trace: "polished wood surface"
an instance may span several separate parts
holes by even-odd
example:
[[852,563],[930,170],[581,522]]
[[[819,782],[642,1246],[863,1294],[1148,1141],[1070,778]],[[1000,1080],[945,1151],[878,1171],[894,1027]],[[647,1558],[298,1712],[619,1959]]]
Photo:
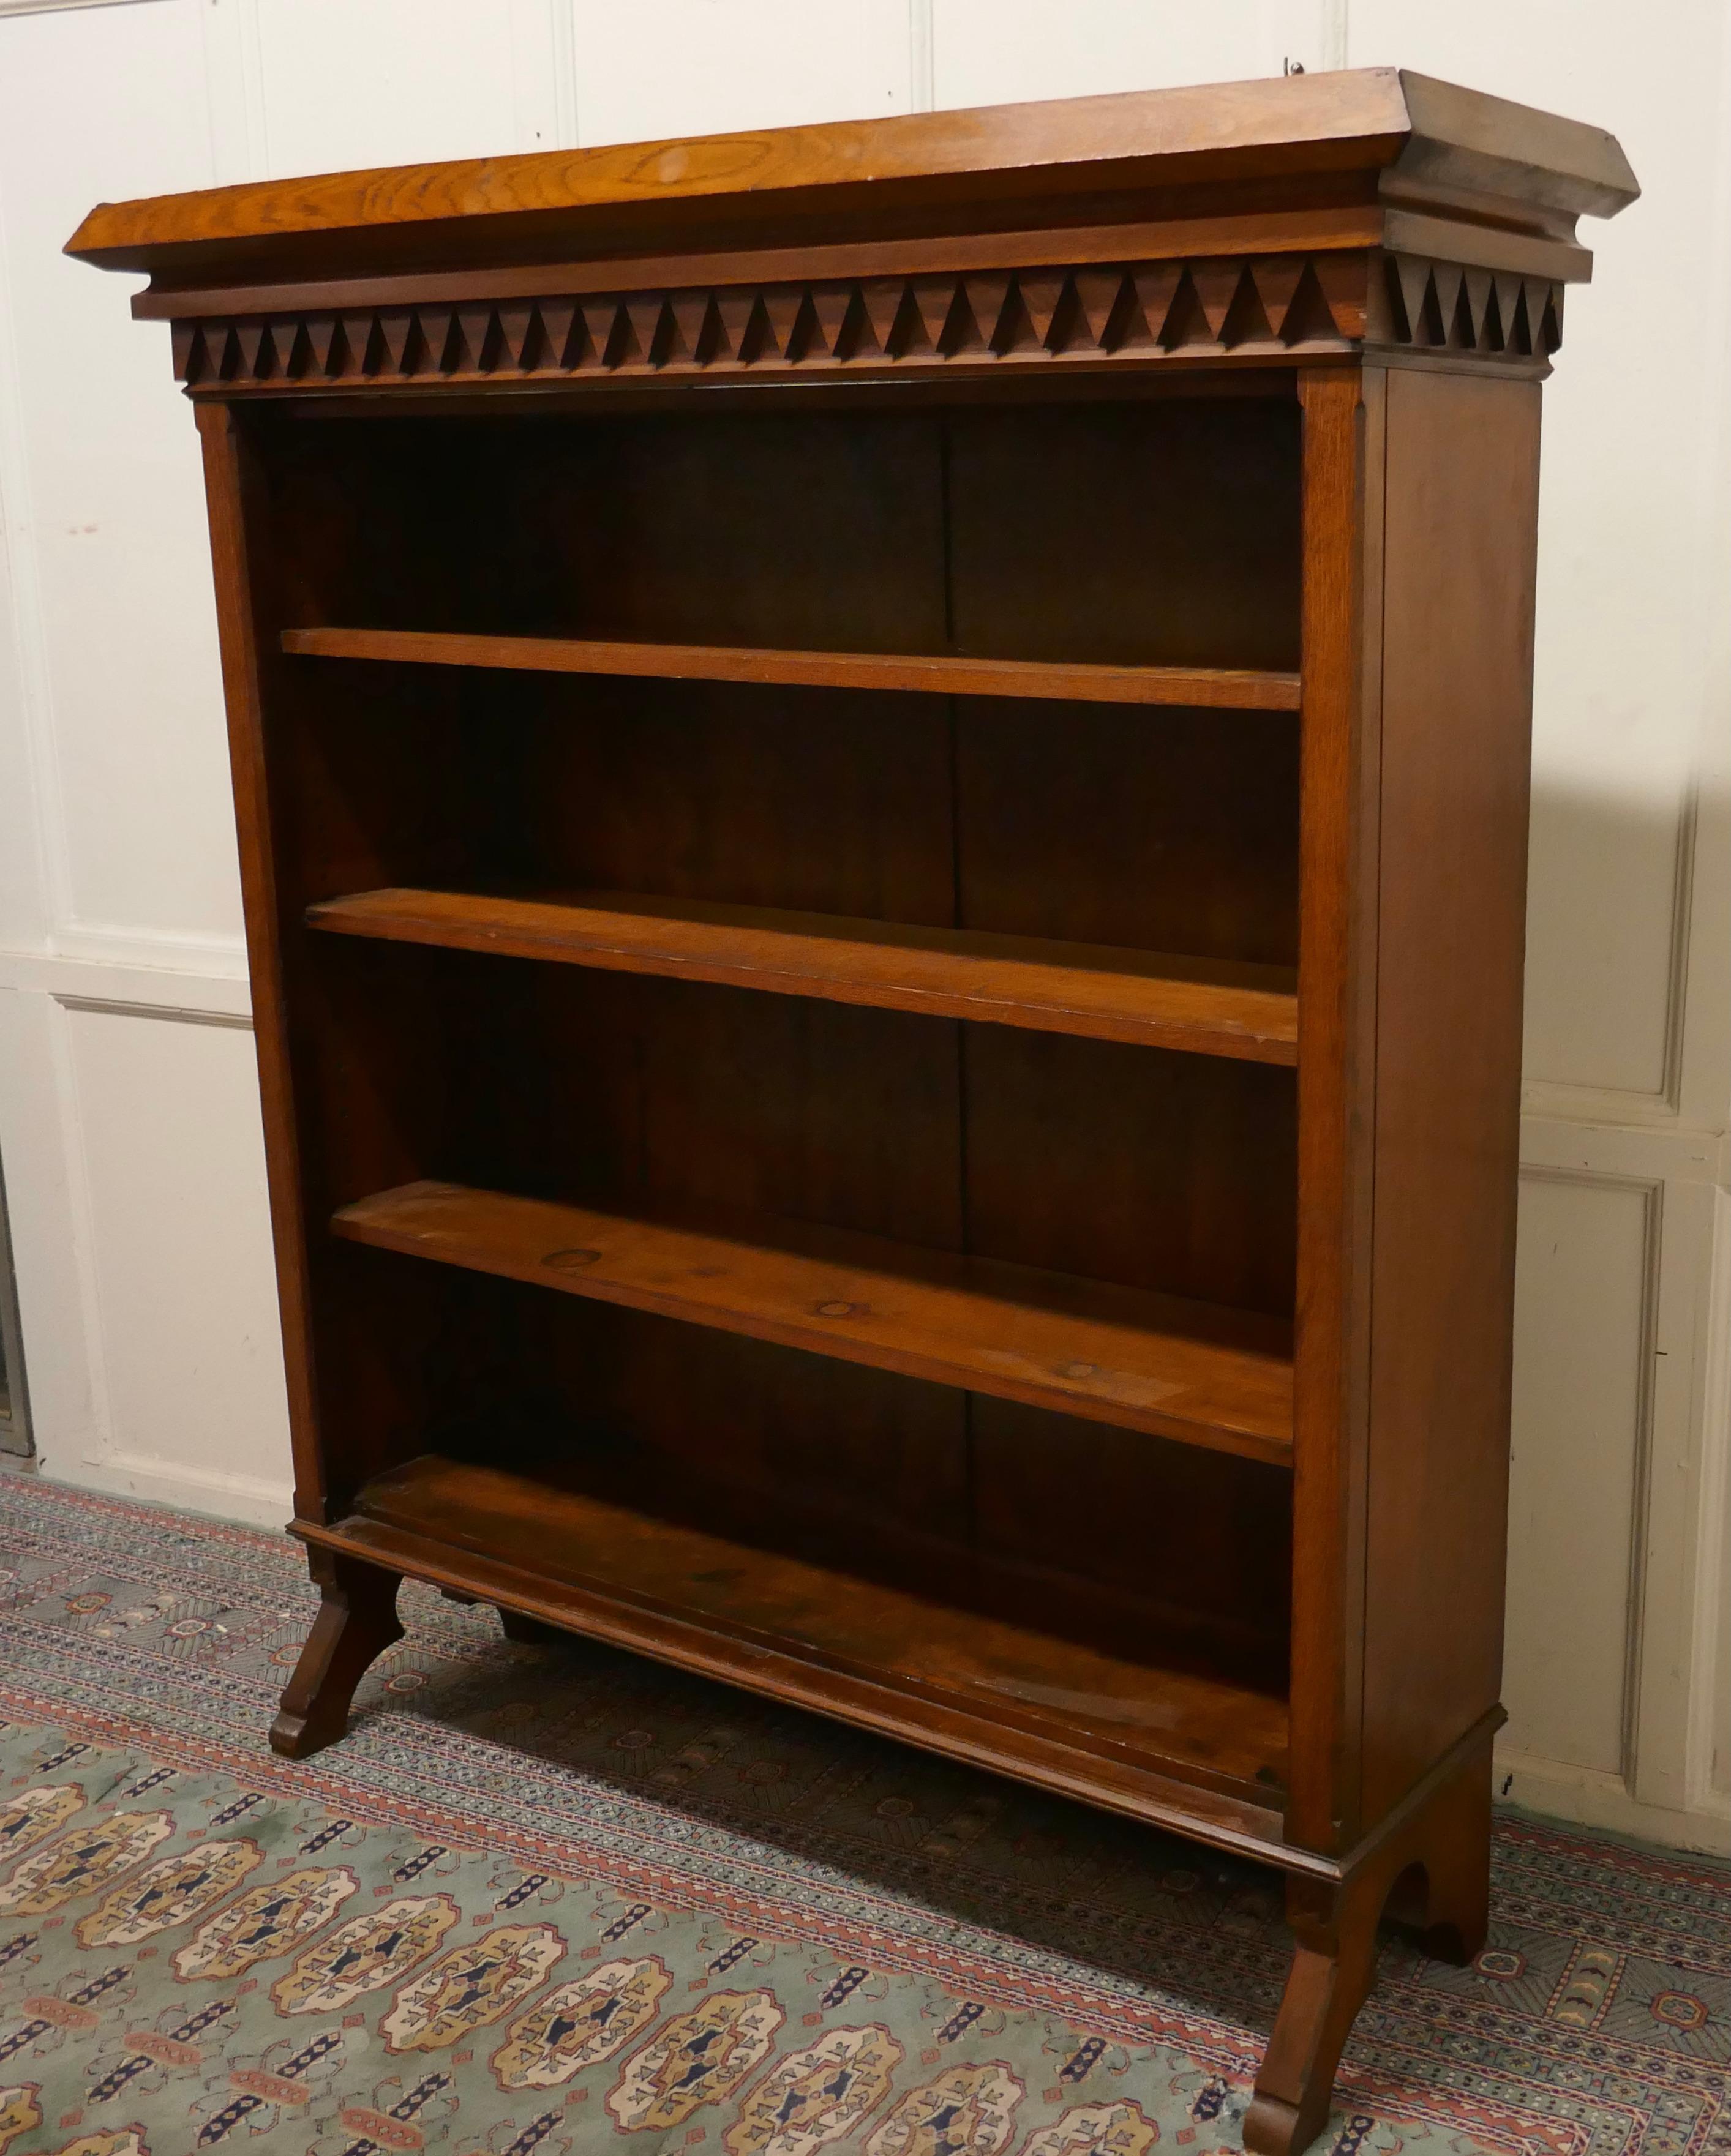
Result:
[[323,628],[285,631],[282,648],[292,654],[551,672],[844,688],[873,688],[984,696],[1296,711],[1299,705],[1297,674],[1218,668],[1121,667],[1029,661],[761,649],[545,638],[475,636],[449,633]]
[[376,1195],[337,1212],[331,1226],[350,1240],[722,1328],[1147,1432],[1280,1463],[1289,1456],[1291,1368],[1277,1322],[977,1258],[955,1259],[831,1229],[767,1224],[748,1240],[744,1225],[730,1233],[424,1182]]
[[1281,1866],[1297,1950],[1244,2134],[1257,2156],[1292,2156],[1320,2129],[1386,1909],[1457,1958],[1482,1938],[1500,1642],[1539,385],[1563,341],[1564,287],[1590,270],[1574,222],[1633,198],[1627,162],[1600,131],[1392,69],[258,184],[93,211],[72,251],[146,270],[203,434],[302,1537],[322,1601],[272,1739],[296,1758],[339,1738],[359,1675],[393,1637],[400,1576],[500,1604],[512,1625],[578,1630]]
[[773,909],[645,899],[623,893],[585,893],[557,899],[390,889],[327,901],[308,909],[309,926],[332,932],[735,985],[765,991],[1288,1065],[1296,1060],[1297,1005],[1289,969],[1202,962],[1167,954],[961,932],[943,932]]
[[1336,369],[1305,378],[1305,698],[1302,757],[1298,1282],[1296,1300],[1293,1694],[1304,1701],[1293,1749],[1289,1815],[1294,1833],[1317,1847],[1345,1848],[1361,1828],[1357,1780],[1362,1694],[1364,1445],[1370,1315],[1367,1252],[1372,1184],[1366,1101],[1374,1099],[1374,943],[1367,932],[1379,873],[1377,769],[1382,500],[1381,377],[1371,369]]
[[[1374,1327],[1369,1363],[1363,1811],[1377,1818],[1410,1787],[1439,1750],[1497,1700],[1501,1680],[1518,1168],[1539,424],[1538,388],[1414,375],[1388,384],[1380,822],[1385,871],[1378,891],[1374,1215],[1369,1253]],[[1451,635],[1446,623],[1471,620],[1471,637]]]
[[1121,95],[262,182],[93,209],[68,251],[106,267],[185,273],[211,255],[223,263],[316,259],[307,241],[338,242],[376,260],[381,237],[428,261],[561,247],[597,252],[648,231],[670,236],[720,228],[736,236],[783,232],[803,218],[885,220],[917,208],[971,226],[1061,215],[1079,199],[1261,182],[1265,201],[1327,175],[1372,196],[1384,175],[1393,194],[1450,208],[1462,192],[1490,198],[1511,221],[1542,229],[1583,213],[1612,214],[1637,192],[1626,158],[1605,131],[1400,69],[1374,69]]

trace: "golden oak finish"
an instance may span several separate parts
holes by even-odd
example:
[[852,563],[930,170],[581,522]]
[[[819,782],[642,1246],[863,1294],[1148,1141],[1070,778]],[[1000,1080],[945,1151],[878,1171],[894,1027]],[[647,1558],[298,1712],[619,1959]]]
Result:
[[602,251],[649,223],[660,231],[783,229],[804,218],[887,220],[904,208],[964,224],[1004,223],[1020,207],[1044,222],[1081,199],[1154,189],[1261,183],[1269,199],[1316,175],[1359,182],[1359,194],[1450,211],[1462,194],[1488,198],[1540,233],[1570,229],[1578,213],[1615,214],[1637,191],[1615,139],[1597,130],[1401,70],[1380,69],[645,143],[265,182],[92,210],[68,250],[107,268],[172,270],[182,282],[208,259],[281,263],[294,242],[345,243],[352,256],[369,235],[389,234],[428,260],[458,249],[493,257],[565,244],[580,254]]
[[92,211],[70,251],[152,276],[135,311],[163,320],[203,437],[296,1471],[295,1518],[322,1600],[271,1739],[294,1758],[336,1741],[407,1575],[498,1605],[514,1638],[574,1630],[1271,1862],[1285,1872],[1296,1955],[1244,2132],[1258,2156],[1292,2156],[1320,2130],[1386,1910],[1457,1960],[1482,1943],[1501,1639],[1538,399],[1589,256],[1574,227],[1636,193],[1622,151],[1600,131],[1389,69],[253,185]]

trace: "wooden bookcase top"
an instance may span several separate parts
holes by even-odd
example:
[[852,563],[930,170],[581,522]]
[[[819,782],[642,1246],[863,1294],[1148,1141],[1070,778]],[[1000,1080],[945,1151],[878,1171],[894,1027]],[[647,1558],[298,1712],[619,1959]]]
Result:
[[1332,221],[1335,245],[1402,244],[1387,221],[1418,214],[1454,230],[1464,261],[1499,264],[1487,212],[1508,232],[1553,243],[1554,275],[1585,278],[1589,258],[1570,243],[1578,214],[1613,215],[1639,192],[1620,145],[1605,131],[1395,68],[1313,74],[268,181],[94,208],[67,250],[101,267],[147,271],[168,288],[603,256],[651,250],[788,246],[806,232],[872,241],[927,234],[1281,211],[1263,244],[1272,251],[1313,242]]

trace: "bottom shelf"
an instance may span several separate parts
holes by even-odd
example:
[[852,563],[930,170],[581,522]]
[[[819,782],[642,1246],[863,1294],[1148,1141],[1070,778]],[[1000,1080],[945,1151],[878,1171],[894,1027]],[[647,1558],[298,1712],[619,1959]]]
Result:
[[428,1454],[375,1480],[362,1491],[353,1512],[331,1527],[297,1523],[303,1538],[550,1619],[580,1631],[1185,1832],[1200,1840],[1288,1862],[1279,1807],[1285,1782],[1287,1718],[1285,1702],[1214,1678],[1122,1658],[785,1556],[775,1555],[523,1476]]

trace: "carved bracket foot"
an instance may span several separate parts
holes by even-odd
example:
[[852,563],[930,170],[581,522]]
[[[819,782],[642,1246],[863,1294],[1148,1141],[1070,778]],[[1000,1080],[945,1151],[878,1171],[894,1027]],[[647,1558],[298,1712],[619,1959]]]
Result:
[[339,1738],[346,1729],[351,1702],[359,1681],[374,1659],[403,1635],[395,1611],[398,1575],[333,1553],[315,1549],[308,1553],[313,1579],[323,1589],[321,1606],[270,1732],[270,1748],[282,1757],[305,1758]]
[[1426,1951],[1459,1963],[1472,1960],[1485,1943],[1487,1914],[1491,1777],[1488,1740],[1374,1845],[1338,1885],[1296,1877],[1288,1881],[1288,1920],[1297,1941],[1282,2004],[1243,2127],[1244,2146],[1256,2156],[1296,2156],[1319,2134],[1328,2116],[1337,2066],[1353,2021],[1374,1980],[1379,1922],[1386,1909],[1418,1925]]

